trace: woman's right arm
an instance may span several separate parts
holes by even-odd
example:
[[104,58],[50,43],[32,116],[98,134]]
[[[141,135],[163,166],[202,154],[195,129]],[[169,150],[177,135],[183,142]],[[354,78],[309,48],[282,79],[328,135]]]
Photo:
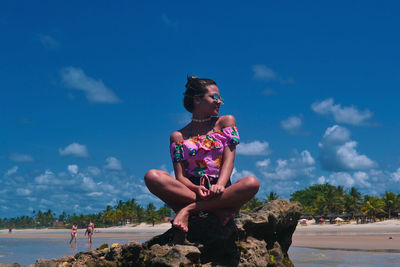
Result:
[[[209,190],[207,189],[203,186],[199,186],[194,184],[185,176],[184,165],[182,161],[178,161],[173,163],[173,166],[176,179],[182,183],[188,188],[202,198],[207,198],[209,195]],[[172,133],[170,139],[170,143],[183,141],[184,140],[182,135],[180,132],[176,131],[177,132]]]

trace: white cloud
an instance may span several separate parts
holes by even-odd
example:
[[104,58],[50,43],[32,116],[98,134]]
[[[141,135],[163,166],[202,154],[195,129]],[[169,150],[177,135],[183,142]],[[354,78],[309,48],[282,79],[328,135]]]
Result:
[[359,171],[352,174],[351,174],[347,172],[338,172],[330,174],[328,177],[322,176],[317,179],[317,183],[321,184],[328,183],[336,186],[340,185],[344,186],[348,188],[352,187],[363,188],[369,188],[371,187],[371,183],[369,181],[369,177],[368,173]]
[[241,142],[237,147],[236,152],[236,153],[240,155],[253,156],[263,155],[267,155],[271,154],[270,148],[269,147],[269,143],[265,141],[259,141],[258,140],[248,143]]
[[360,155],[356,150],[357,142],[350,140],[350,131],[343,127],[336,125],[333,126],[328,128],[327,129],[320,143],[318,144],[319,148],[319,158],[322,168],[326,170],[340,172],[338,171],[359,170],[375,168],[378,164],[364,155]]
[[262,64],[255,64],[257,65],[253,65],[252,67],[254,74],[254,79],[258,80],[269,81],[276,80],[277,78],[277,74],[270,68]]
[[250,176],[254,176],[256,175],[252,172],[248,170],[237,171],[237,170],[235,167],[232,172],[231,179],[232,184],[238,181],[239,179]]
[[101,171],[99,168],[93,166],[89,166],[88,169],[88,171],[91,175],[96,176],[100,175]]
[[11,161],[16,162],[33,162],[34,160],[34,159],[31,155],[25,154],[15,153],[11,153],[8,155],[8,159]]
[[299,116],[291,116],[285,120],[282,120],[280,123],[281,127],[288,132],[288,133],[293,134],[297,132],[301,129],[302,123],[302,118]]
[[50,209],[58,215],[65,211],[70,214],[74,212],[78,213],[83,213],[87,207],[88,197],[96,201],[90,202],[91,212],[99,212],[104,209],[111,199],[121,200],[125,201],[134,198],[143,206],[147,205],[149,201],[159,206],[164,203],[150,193],[145,185],[142,177],[135,177],[124,170],[103,171],[96,166],[86,167],[78,166],[74,164],[66,165],[67,171],[62,171],[44,170],[40,173],[32,177],[31,171],[24,172],[20,167],[18,170],[17,175],[13,174],[12,179],[0,179],[0,205],[7,205],[7,211],[2,211],[2,217],[14,217],[32,214],[30,209],[46,211]]
[[95,183],[91,177],[88,177],[84,176],[83,179],[83,185],[85,188],[85,190],[90,191],[95,191],[97,187],[96,183]]
[[30,195],[31,191],[29,189],[19,188],[16,190],[17,195],[22,196],[26,196]]
[[59,43],[52,37],[48,35],[40,35],[42,34],[38,35],[38,38],[41,44],[45,47],[51,49],[57,48],[59,45]]
[[399,167],[396,171],[391,174],[391,177],[394,182],[399,182],[400,180],[400,169]]
[[86,195],[94,197],[98,197],[103,195],[103,192],[91,192],[93,193],[89,193]]
[[258,161],[256,162],[256,166],[261,167],[266,167],[270,166],[270,159],[268,158],[262,161]]
[[353,125],[361,125],[366,124],[368,120],[372,117],[373,113],[368,110],[360,111],[354,106],[347,107],[343,107],[339,104],[334,105],[334,101],[331,97],[323,101],[318,101],[314,102],[311,106],[312,110],[317,113],[323,115],[329,115],[333,116],[334,120],[339,123],[345,123]]
[[56,177],[52,171],[50,170],[44,170],[46,171],[42,174],[36,177],[35,178],[34,180],[37,184],[42,185],[55,184],[59,184],[60,181],[56,179]]
[[86,146],[75,142],[62,149],[63,148],[59,148],[59,152],[61,156],[66,156],[85,157],[89,157],[89,154]]
[[69,172],[74,175],[78,173],[78,169],[79,169],[77,165],[68,165],[68,167],[67,167]]
[[303,150],[299,155],[298,153],[293,157],[285,160],[281,159],[276,160],[275,168],[268,160],[256,162],[256,166],[258,166],[262,175],[267,179],[282,180],[287,180],[296,178],[307,177],[313,177],[315,168],[315,160],[307,150]]
[[165,25],[167,25],[167,26],[175,29],[176,31],[178,27],[178,25],[179,25],[177,20],[173,20],[166,15],[164,13],[161,17],[161,18]]
[[7,171],[4,176],[9,176],[15,174],[18,170],[19,167],[17,166],[13,166],[11,169],[7,170]]
[[117,103],[121,101],[115,93],[109,88],[100,80],[96,80],[86,75],[83,70],[78,68],[72,67],[66,67],[61,70],[61,76],[62,80],[67,87],[78,90],[84,91],[87,98],[90,102],[95,103]]
[[107,164],[103,167],[106,169],[115,170],[122,170],[122,166],[120,161],[117,158],[113,157],[108,157],[106,160]]

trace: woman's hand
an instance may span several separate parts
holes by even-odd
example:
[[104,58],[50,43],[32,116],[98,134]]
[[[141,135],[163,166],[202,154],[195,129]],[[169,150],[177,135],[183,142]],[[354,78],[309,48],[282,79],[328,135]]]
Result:
[[211,186],[210,191],[212,196],[217,195],[219,195],[223,193],[225,189],[225,187],[221,185],[215,184]]
[[209,190],[203,186],[197,186],[195,192],[200,199],[207,199],[210,195],[210,190]]

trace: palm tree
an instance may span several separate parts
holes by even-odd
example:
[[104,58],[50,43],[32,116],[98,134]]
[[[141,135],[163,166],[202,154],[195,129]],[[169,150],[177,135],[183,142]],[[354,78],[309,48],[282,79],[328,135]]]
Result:
[[278,199],[279,198],[278,194],[272,191],[268,194],[270,195],[267,195],[266,203],[271,201],[274,200]]
[[258,207],[262,205],[262,202],[256,197],[254,197],[251,199],[241,207],[241,210],[251,211]]
[[157,218],[157,215],[155,206],[151,203],[150,202],[147,206],[146,211],[146,221],[152,223],[153,227]]
[[345,210],[350,213],[351,213],[353,218],[354,220],[354,215],[359,211],[362,200],[362,198],[361,194],[355,187],[351,187],[348,194],[345,195]]
[[396,194],[392,192],[386,191],[382,199],[383,199],[384,203],[384,209],[388,214],[388,218],[391,219],[391,211],[395,209],[397,205],[397,196]]
[[365,196],[365,201],[361,207],[362,212],[365,214],[366,214],[375,221],[375,217],[378,212],[385,212],[383,209],[383,208],[385,204],[383,200],[376,196]]

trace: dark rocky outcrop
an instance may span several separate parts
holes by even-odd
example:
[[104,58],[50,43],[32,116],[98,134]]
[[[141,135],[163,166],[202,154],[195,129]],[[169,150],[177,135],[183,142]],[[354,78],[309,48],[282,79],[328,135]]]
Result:
[[292,241],[292,235],[295,229],[303,207],[298,203],[280,199],[266,204],[260,207],[253,212],[241,212],[235,220],[231,220],[225,227],[221,226],[217,218],[211,213],[191,217],[189,221],[190,232],[186,234],[173,228],[161,235],[155,237],[144,243],[135,241],[105,249],[79,253],[74,256],[48,260],[37,260],[35,265],[40,267],[55,266],[149,266],[165,267],[172,266],[293,266],[287,253]]

